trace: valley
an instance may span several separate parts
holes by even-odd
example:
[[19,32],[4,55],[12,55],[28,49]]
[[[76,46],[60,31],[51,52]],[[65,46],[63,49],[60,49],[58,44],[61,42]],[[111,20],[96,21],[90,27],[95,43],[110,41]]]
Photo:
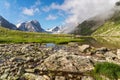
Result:
[[[95,0],[65,0],[56,1],[49,0],[53,3],[43,2],[46,0],[34,0],[26,2],[28,0],[22,2],[18,6],[17,0],[13,4],[20,7],[18,9],[14,8],[11,13],[7,12],[13,6],[8,3],[4,4],[5,8],[1,9],[1,4],[0,7],[0,14],[4,15],[0,17],[0,80],[120,80],[120,1],[108,0],[109,1],[101,0],[98,2]],[[1,10],[5,10],[6,12],[2,11],[7,14],[2,14]],[[19,12],[13,12],[14,9]],[[19,15],[12,16],[17,13]],[[16,23],[14,24],[10,22]],[[6,18],[2,17],[5,16]]]

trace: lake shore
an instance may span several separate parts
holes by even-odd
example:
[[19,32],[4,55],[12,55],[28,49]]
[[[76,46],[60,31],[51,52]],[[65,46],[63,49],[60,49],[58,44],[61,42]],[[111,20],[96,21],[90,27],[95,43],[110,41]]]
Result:
[[45,44],[34,43],[22,44],[0,44],[0,79],[5,80],[47,80],[45,79],[50,80],[54,79],[57,80],[64,80],[68,78],[71,79],[90,80],[94,80],[94,77],[90,75],[89,75],[85,73],[91,71],[94,69],[94,65],[99,62],[111,62],[119,65],[120,63],[120,50],[118,49],[109,49],[105,47],[96,48],[92,46],[86,44],[82,45],[77,45],[79,44],[71,42],[65,45],[55,45],[49,46]]

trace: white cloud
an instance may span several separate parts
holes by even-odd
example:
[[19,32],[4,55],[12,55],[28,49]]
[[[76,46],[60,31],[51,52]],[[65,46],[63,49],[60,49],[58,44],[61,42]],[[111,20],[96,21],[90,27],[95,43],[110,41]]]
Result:
[[71,26],[75,25],[74,26],[79,23],[80,23],[86,19],[87,19],[94,16],[105,12],[105,13],[109,13],[110,10],[114,8],[115,2],[119,0],[98,0],[100,1],[96,0],[64,0],[63,4],[59,5],[60,4],[53,3],[45,9],[49,8],[48,9],[48,10],[52,10],[56,9],[59,10],[64,11],[64,13],[68,14],[68,15],[65,20],[66,25],[67,24],[70,24],[70,27],[72,23],[73,25]]
[[37,0],[34,5],[33,5],[29,8],[25,8],[27,7],[22,8],[22,13],[29,16],[33,16],[35,13],[39,13],[40,11],[38,7],[40,4],[40,0]]
[[58,17],[51,15],[47,15],[49,16],[45,19],[48,20],[56,20],[57,18]]
[[45,12],[48,12],[53,9],[60,9],[60,5],[56,4],[57,3],[53,3],[49,6],[45,6],[41,9]]
[[50,11],[50,7],[46,6],[45,6],[41,9],[45,12],[49,12]]
[[34,11],[31,7],[31,9],[25,8],[23,8],[23,14],[27,15],[32,16],[34,15]]
[[6,9],[10,8],[10,3],[9,2],[5,2],[4,5]]

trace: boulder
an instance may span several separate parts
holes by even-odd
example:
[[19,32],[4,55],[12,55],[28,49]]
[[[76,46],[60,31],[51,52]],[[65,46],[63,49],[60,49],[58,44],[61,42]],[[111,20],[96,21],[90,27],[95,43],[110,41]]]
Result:
[[96,53],[99,54],[103,54],[107,52],[109,50],[105,47],[101,47],[101,48],[96,49]]
[[84,56],[80,56],[68,53],[69,52],[62,51],[58,51],[60,52],[56,53],[45,59],[43,63],[39,66],[37,68],[41,70],[52,70],[56,71],[54,70],[62,71],[77,72],[82,72],[92,70],[94,68],[92,63],[91,62],[90,58],[88,58]]
[[83,46],[79,46],[79,50],[82,52],[85,52],[91,48],[90,45],[81,45]]
[[71,47],[75,46],[78,46],[78,43],[74,42],[70,42],[69,41],[68,46],[73,46]]
[[49,80],[51,79],[47,76],[40,76],[30,73],[25,73],[23,76],[25,80]]
[[93,78],[88,76],[84,76],[80,79],[83,80],[96,80]]
[[119,60],[120,58],[120,49],[117,49],[117,56]]

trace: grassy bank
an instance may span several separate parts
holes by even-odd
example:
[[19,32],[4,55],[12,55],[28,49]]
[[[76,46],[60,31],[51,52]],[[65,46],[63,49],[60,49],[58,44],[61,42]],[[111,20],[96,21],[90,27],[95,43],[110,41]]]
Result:
[[8,29],[1,27],[0,28],[0,43],[29,43],[33,42],[44,43],[54,43],[61,44],[71,42],[78,42],[82,40],[80,39],[74,39],[72,35],[61,34],[57,35],[59,34],[53,34],[41,33],[29,32],[25,32],[13,30]]

